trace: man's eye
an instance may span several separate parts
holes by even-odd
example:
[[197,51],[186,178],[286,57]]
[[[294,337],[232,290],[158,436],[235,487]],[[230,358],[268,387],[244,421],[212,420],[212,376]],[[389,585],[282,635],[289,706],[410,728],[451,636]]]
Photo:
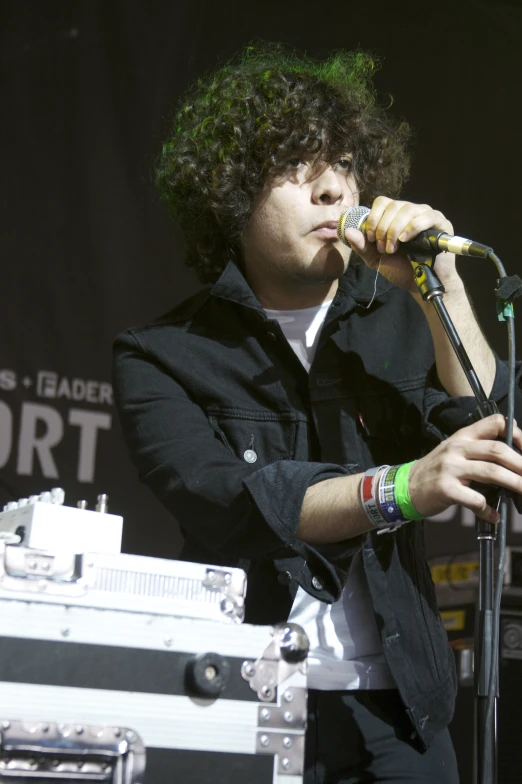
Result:
[[300,167],[305,165],[305,162],[301,159],[297,158],[289,161],[288,164],[289,168],[300,168]]
[[353,167],[353,162],[351,158],[341,158],[333,164],[335,166],[346,171],[352,171]]

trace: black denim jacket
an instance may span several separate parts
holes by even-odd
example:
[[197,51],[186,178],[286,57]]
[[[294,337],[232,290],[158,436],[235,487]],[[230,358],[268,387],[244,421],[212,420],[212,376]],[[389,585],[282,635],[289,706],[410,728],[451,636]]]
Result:
[[[335,545],[312,546],[295,538],[303,496],[309,486],[328,478],[361,472],[374,465],[402,463],[419,457],[425,450],[466,423],[475,406],[472,398],[450,399],[437,382],[431,338],[422,312],[411,296],[380,279],[376,297],[369,308],[375,278],[363,264],[351,264],[328,311],[310,374],[305,371],[276,323],[269,320],[238,268],[231,262],[213,288],[199,293],[150,325],[125,331],[115,342],[114,386],[125,439],[141,478],[178,520],[185,537],[184,560],[242,566],[248,573],[247,622],[268,624],[286,620],[298,585],[323,602],[338,600],[353,556],[360,548],[384,652],[413,726],[412,733],[426,746],[451,719],[456,688],[453,657],[436,606],[433,584],[424,555],[423,523],[410,523],[391,535],[370,533]],[[491,397],[501,402],[506,392],[506,367],[497,361],[497,376]]]

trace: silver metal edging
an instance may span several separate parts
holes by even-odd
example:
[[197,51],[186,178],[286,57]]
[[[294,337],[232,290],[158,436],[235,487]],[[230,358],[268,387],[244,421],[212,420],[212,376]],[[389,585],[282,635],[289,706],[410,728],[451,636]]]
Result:
[[[230,700],[196,700],[186,697],[66,687],[0,682],[0,721],[18,719],[28,723],[44,720],[61,724],[103,724],[107,726],[124,726],[134,729],[140,736],[146,747],[167,749],[256,754],[258,703]],[[301,777],[278,772],[278,759],[274,757],[274,784],[291,784],[301,781]],[[287,735],[295,736],[290,730]]]
[[195,654],[216,651],[225,656],[257,659],[271,641],[270,627],[241,624],[224,624],[217,621],[152,615],[115,610],[98,609],[0,599],[0,636],[24,639],[62,641],[152,650],[181,651]]

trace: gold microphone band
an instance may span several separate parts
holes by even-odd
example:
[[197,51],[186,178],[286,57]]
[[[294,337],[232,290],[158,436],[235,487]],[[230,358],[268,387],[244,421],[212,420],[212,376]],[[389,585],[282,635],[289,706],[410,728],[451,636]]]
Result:
[[349,210],[345,210],[341,216],[338,222],[337,231],[338,239],[344,244],[351,248],[351,244],[349,242],[346,238],[345,233],[346,223],[348,216]]

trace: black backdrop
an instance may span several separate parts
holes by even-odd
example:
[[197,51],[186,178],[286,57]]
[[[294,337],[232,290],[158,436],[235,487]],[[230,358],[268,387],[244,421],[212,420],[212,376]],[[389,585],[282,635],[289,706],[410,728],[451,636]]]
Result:
[[[109,493],[111,510],[125,517],[124,550],[175,557],[181,543],[175,522],[138,482],[121,440],[109,389],[111,340],[121,329],[156,316],[195,291],[198,283],[183,266],[180,237],[157,198],[151,183],[152,168],[174,103],[192,80],[255,38],[285,42],[320,57],[337,48],[367,47],[383,58],[376,83],[381,94],[393,94],[395,113],[409,120],[416,130],[414,173],[403,194],[410,200],[431,203],[450,217],[457,233],[493,245],[511,273],[520,270],[517,245],[521,220],[518,193],[522,175],[519,147],[521,111],[522,9],[519,3],[471,0],[422,4],[377,0],[365,5],[332,0],[328,3],[306,0],[252,4],[149,0],[0,0],[1,95],[0,99],[2,328],[0,348],[0,502],[60,485],[66,489],[66,504],[86,497],[91,508],[99,492]],[[506,354],[504,329],[496,320],[493,292],[495,271],[483,262],[462,260],[460,266],[489,339],[500,354]],[[430,526],[429,549],[431,556],[474,549],[473,521],[455,511],[450,522]],[[511,515],[509,541],[522,544],[522,517]]]

